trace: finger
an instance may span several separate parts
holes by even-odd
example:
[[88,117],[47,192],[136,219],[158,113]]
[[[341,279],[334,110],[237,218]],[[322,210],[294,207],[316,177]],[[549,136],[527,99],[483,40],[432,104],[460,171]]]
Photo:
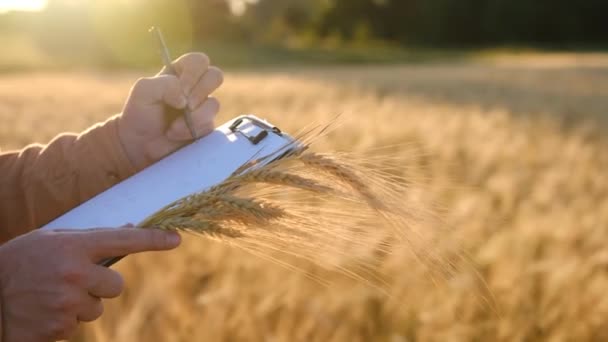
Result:
[[86,289],[90,295],[100,298],[114,298],[119,296],[122,292],[124,288],[124,279],[119,273],[106,267],[96,265],[92,265],[90,269],[86,284]]
[[208,56],[202,53],[189,53],[182,56],[172,63],[175,70],[179,76],[179,79],[183,88],[183,93],[190,94],[192,90],[208,69],[210,64]]
[[[197,136],[205,136],[213,130],[214,126],[214,119],[219,111],[220,105],[218,100],[214,98],[208,98],[202,105],[191,114],[192,116],[194,128]],[[168,139],[174,141],[184,141],[192,139],[189,129],[183,116],[181,116],[172,123],[166,134]]]
[[86,234],[78,234],[86,250],[94,263],[98,263],[106,258],[130,254],[147,251],[156,251],[173,249],[179,245],[181,240],[180,235],[174,232],[163,231],[156,229],[132,228],[117,228],[113,229],[109,229],[93,231]]
[[103,313],[104,307],[103,309],[103,304],[100,298],[95,297],[88,294],[84,294],[85,297],[82,302],[82,306],[79,310],[77,316],[77,320],[81,322],[91,322],[99,318]]
[[[51,231],[59,233],[81,234],[85,233],[89,233],[95,231],[100,231],[98,230],[104,231],[110,228],[92,228],[78,229],[74,228],[70,229],[69,228],[67,229],[52,229]],[[131,223],[129,223],[122,226],[120,227],[123,228],[131,228],[135,227],[135,225]]]
[[147,105],[156,104],[160,102],[163,102],[172,107],[178,109],[183,109],[187,104],[187,99],[184,95],[181,88],[181,83],[177,77],[172,75],[161,75],[159,76],[139,79],[135,84],[131,91],[130,99],[138,104]]
[[210,67],[195,86],[192,91],[189,97],[189,105],[193,108],[198,108],[214,91],[220,87],[224,80],[224,76],[222,71],[216,67]]

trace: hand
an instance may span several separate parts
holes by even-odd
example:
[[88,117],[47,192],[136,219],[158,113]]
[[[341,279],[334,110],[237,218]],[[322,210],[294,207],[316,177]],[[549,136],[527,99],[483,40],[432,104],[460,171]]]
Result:
[[194,128],[199,138],[213,131],[214,125],[214,119],[219,110],[219,103],[214,97],[209,97],[223,82],[223,74],[221,70],[210,65],[208,57],[201,53],[190,53],[179,58],[173,64],[175,70],[179,76],[167,75],[164,69],[157,76],[138,80],[132,89],[121,116],[119,123],[119,137],[128,158],[136,169],[140,170],[176,150],[191,141],[192,137],[183,116],[183,110],[187,105],[191,110]]
[[79,322],[90,322],[101,316],[103,309],[101,298],[115,298],[123,291],[123,280],[120,274],[115,271],[97,264],[106,258],[146,251],[174,249],[180,242],[179,234],[152,229],[120,228],[118,229],[99,229],[80,231],[33,231],[10,241],[0,247],[0,292],[2,307],[3,332],[2,341],[7,342],[32,341],[52,341],[69,338],[75,331]]

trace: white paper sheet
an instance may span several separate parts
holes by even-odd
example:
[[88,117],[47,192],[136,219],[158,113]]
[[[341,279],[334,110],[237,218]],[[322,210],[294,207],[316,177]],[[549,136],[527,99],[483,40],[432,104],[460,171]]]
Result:
[[[128,224],[137,224],[163,207],[179,199],[196,192],[202,191],[224,180],[240,166],[254,157],[268,155],[282,148],[293,140],[287,135],[281,136],[271,133],[256,146],[241,134],[231,132],[229,127],[233,120],[218,128],[209,135],[185,147],[139,173],[100,194],[46,225],[41,229],[74,229],[119,227]],[[252,123],[246,122],[239,128],[245,132],[257,129]]]

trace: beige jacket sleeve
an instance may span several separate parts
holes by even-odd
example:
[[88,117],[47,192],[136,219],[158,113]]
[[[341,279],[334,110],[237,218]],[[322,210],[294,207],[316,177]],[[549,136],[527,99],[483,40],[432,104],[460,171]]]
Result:
[[31,145],[20,151],[13,151],[0,154],[0,243],[32,230],[38,228],[136,172],[126,156],[118,137],[119,117],[113,117],[104,123],[98,124],[79,135],[71,134],[62,134],[47,145]]

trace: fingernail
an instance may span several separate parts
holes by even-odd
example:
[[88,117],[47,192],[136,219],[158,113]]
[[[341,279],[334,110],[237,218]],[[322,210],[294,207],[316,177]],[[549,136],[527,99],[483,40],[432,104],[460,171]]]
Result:
[[180,244],[181,240],[181,236],[177,233],[173,232],[168,232],[166,237],[168,246],[171,247],[176,247]]

